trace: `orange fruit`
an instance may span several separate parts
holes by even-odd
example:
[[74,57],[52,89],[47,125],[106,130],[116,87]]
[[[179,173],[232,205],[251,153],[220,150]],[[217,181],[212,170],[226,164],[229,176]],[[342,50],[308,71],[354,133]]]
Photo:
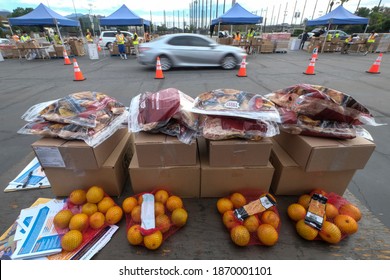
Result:
[[248,230],[245,226],[241,225],[238,225],[231,229],[230,234],[232,240],[236,245],[241,246],[247,246],[250,240],[250,234]]
[[244,224],[243,225],[247,228],[249,232],[255,232],[259,226],[259,223],[260,225],[258,218],[254,215],[252,215],[250,216],[244,220]]
[[147,236],[144,236],[144,243],[145,247],[151,250],[153,250],[158,249],[161,245],[163,240],[163,236],[160,230],[157,231]]
[[258,227],[257,232],[257,236],[261,243],[267,246],[272,246],[276,244],[278,240],[278,233],[275,228],[271,225],[267,224],[262,224]]
[[106,213],[109,208],[115,205],[115,204],[114,200],[110,197],[106,196],[108,197],[104,197],[97,205],[98,207],[98,211],[104,214]]
[[70,252],[74,250],[80,246],[82,242],[83,238],[83,236],[81,232],[77,230],[71,230],[66,233],[63,236],[61,240],[61,246],[64,251]]
[[266,211],[262,213],[261,218],[261,222],[263,223],[272,225],[275,229],[277,229],[279,225],[280,221],[279,215],[274,212],[270,210],[266,210]]
[[342,233],[345,233],[349,235],[356,233],[358,230],[358,224],[351,216],[340,214],[342,215],[337,215],[334,219],[334,224],[340,229]]
[[164,214],[157,216],[155,219],[155,224],[156,228],[157,228],[163,233],[167,232],[170,228],[171,226],[171,222],[169,218],[166,214]]
[[223,223],[227,229],[230,229],[238,225],[238,221],[235,217],[234,212],[233,210],[229,210],[225,212],[222,217]]
[[338,215],[339,213],[337,207],[336,207],[332,204],[330,203],[326,203],[326,209],[325,207],[326,211],[325,214],[327,219],[332,219]]
[[156,217],[162,214],[165,214],[165,207],[163,203],[159,202],[155,202],[154,204],[154,208],[155,216]]
[[130,227],[127,232],[127,238],[128,242],[132,245],[138,245],[142,243],[143,241],[143,236],[141,233],[141,226],[139,225],[134,225]]
[[339,214],[348,215],[352,217],[356,222],[360,221],[360,220],[362,216],[361,212],[358,207],[350,203],[349,203],[342,205],[339,209]]
[[188,214],[186,210],[182,208],[176,208],[172,213],[171,218],[172,222],[175,226],[180,227],[184,226],[186,223],[188,218]]
[[91,203],[87,202],[88,203],[83,204],[81,210],[81,212],[86,214],[86,215],[90,216],[94,213],[98,211],[98,207],[95,203]]
[[320,237],[325,241],[332,244],[336,244],[336,243],[340,242],[341,238],[341,232],[339,228],[334,224],[328,221],[324,221],[320,232],[319,233]]
[[141,207],[142,206],[139,205],[135,206],[131,212],[131,217],[134,223],[141,223]]
[[217,208],[220,214],[222,214],[227,211],[232,210],[233,210],[234,206],[232,202],[229,198],[219,198],[217,202]]
[[69,224],[70,221],[73,215],[73,213],[68,209],[66,210],[62,210],[58,212],[55,216],[53,220],[54,225],[59,228],[62,229],[68,228]]
[[138,205],[142,205],[143,200],[143,196],[141,195],[140,195],[137,200],[138,204]]
[[233,193],[230,197],[231,202],[233,203],[233,207],[236,209],[241,207],[247,204],[246,202],[246,198],[240,193]]
[[122,203],[122,208],[124,212],[124,213],[128,214],[132,211],[134,207],[138,205],[138,202],[136,198],[132,197],[127,197]]
[[311,196],[307,194],[304,194],[300,196],[298,200],[298,204],[301,204],[307,211],[311,198]]
[[102,188],[98,186],[93,186],[88,189],[86,194],[87,202],[93,203],[97,203],[101,201],[102,200],[104,196],[104,192],[103,188]]
[[173,211],[178,208],[182,208],[183,207],[183,203],[181,198],[177,196],[171,196],[167,199],[166,204],[166,206],[168,210],[172,212]]
[[85,203],[86,201],[86,192],[82,189],[75,189],[77,190],[72,191],[69,196],[69,201],[74,204],[77,205],[81,205]]
[[305,223],[304,219],[300,219],[296,224],[296,229],[298,234],[303,238],[307,240],[313,240],[317,237],[318,233],[318,230],[312,227]]
[[105,215],[106,219],[106,222],[111,225],[117,224],[122,218],[123,214],[123,211],[121,207],[117,205],[114,206],[108,209]]
[[297,203],[292,203],[294,204],[289,205],[287,209],[287,213],[290,218],[291,219],[296,222],[300,220],[305,218],[306,214],[306,210],[302,205]]
[[74,215],[73,215],[69,223],[69,229],[72,230],[78,230],[82,232],[86,230],[88,228],[89,224],[89,218],[87,214],[83,213],[78,213]]
[[168,199],[169,195],[167,191],[163,190],[159,190],[155,193],[154,198],[155,196],[155,201],[160,202],[164,204],[165,204]]
[[103,213],[99,212],[96,212],[89,216],[89,226],[93,229],[97,229],[102,228],[105,223],[105,215]]

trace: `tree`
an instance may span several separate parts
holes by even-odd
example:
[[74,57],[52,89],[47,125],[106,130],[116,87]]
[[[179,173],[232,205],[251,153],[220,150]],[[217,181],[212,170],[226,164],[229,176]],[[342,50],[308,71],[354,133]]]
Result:
[[19,7],[15,9],[14,9],[11,14],[8,15],[9,18],[18,17],[22,16],[29,13],[35,9],[31,8],[25,8]]

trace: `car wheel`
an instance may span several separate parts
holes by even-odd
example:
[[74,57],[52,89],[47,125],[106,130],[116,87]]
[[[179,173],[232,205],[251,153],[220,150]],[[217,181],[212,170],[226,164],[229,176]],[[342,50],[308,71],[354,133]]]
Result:
[[166,56],[161,56],[160,58],[161,68],[163,71],[167,71],[171,69],[172,67],[172,61]]
[[114,45],[110,42],[109,41],[106,45],[107,49],[112,49],[112,45]]
[[227,55],[222,59],[221,66],[223,69],[228,70],[236,68],[237,64],[236,58],[235,57],[231,55]]

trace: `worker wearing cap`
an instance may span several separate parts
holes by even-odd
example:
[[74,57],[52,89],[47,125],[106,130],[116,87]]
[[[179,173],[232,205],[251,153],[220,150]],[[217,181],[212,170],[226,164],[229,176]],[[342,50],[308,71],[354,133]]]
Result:
[[124,36],[118,28],[116,36],[116,42],[118,46],[118,50],[121,58],[123,59],[127,59],[127,56],[125,50],[125,38]]

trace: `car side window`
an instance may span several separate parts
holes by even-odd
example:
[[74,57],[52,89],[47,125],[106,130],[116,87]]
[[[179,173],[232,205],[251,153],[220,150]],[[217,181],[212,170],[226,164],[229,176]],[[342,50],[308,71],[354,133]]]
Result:
[[188,37],[184,36],[180,36],[178,37],[173,38],[167,42],[169,43],[167,44],[178,46],[185,46],[189,45],[189,42]]
[[190,45],[192,46],[203,47],[207,47],[211,44],[209,42],[201,38],[192,37],[190,41]]
[[104,33],[103,36],[104,37],[115,37],[115,34],[112,32],[106,32],[108,33]]

